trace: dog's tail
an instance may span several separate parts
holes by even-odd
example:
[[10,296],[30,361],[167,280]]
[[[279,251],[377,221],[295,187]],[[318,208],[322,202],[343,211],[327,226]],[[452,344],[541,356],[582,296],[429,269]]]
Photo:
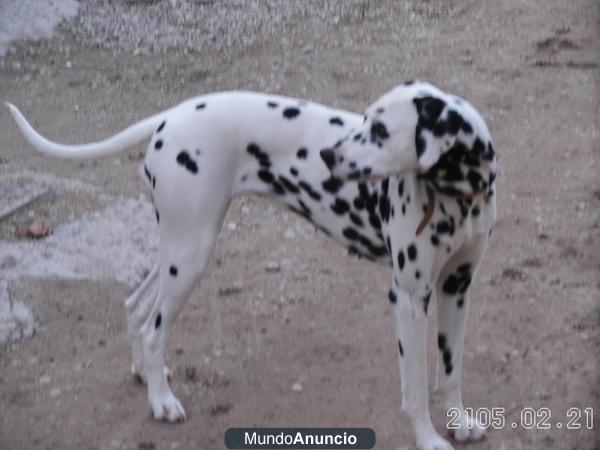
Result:
[[157,128],[165,115],[165,111],[152,116],[137,123],[104,140],[95,142],[78,145],[69,145],[57,143],[49,140],[38,133],[28,122],[16,106],[7,102],[6,104],[10,110],[11,114],[26,138],[38,151],[53,156],[71,159],[81,159],[99,157],[114,154],[122,151],[149,138]]

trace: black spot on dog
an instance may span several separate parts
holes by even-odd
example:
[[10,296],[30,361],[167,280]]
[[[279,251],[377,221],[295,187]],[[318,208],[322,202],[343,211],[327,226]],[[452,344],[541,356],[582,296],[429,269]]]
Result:
[[452,237],[455,231],[455,229],[454,218],[450,216],[450,220],[441,220],[437,222],[436,227],[436,232],[439,234],[448,234]]
[[290,120],[296,118],[300,113],[300,109],[295,107],[288,107],[283,110],[283,117]]
[[178,154],[178,155],[176,159],[179,164],[182,165],[189,171],[193,174],[196,174],[198,171],[198,167],[195,161],[192,160],[188,152],[184,150]]
[[349,215],[350,220],[356,225],[360,227],[364,227],[364,223],[361,217],[357,214],[353,212],[350,212]]
[[171,267],[170,265],[169,272],[171,276],[176,277],[178,273],[178,270],[176,266],[172,265]]
[[378,216],[374,214],[370,214],[369,217],[369,223],[377,230],[381,229],[381,222]]
[[398,345],[400,356],[403,357],[404,355],[404,353],[402,345],[400,340],[398,340]]
[[297,168],[293,167],[291,167],[290,170],[291,175],[296,176],[298,176],[298,172],[299,173]]
[[376,141],[384,140],[388,138],[389,138],[389,134],[385,125],[380,121],[377,121],[372,124],[370,132],[371,132],[372,137],[374,137]]
[[156,133],[160,133],[164,128],[166,124],[166,121],[163,121],[159,126],[156,131]]
[[458,267],[456,273],[450,274],[445,281],[442,287],[443,292],[448,295],[464,294],[470,286],[472,280],[471,273],[471,264],[467,263]]
[[432,292],[433,291],[429,291],[423,298],[422,300],[425,314],[427,315],[429,305]]
[[353,228],[351,227],[347,227],[343,229],[343,234],[347,239],[351,240],[355,240],[359,238],[358,237],[359,233]]
[[450,375],[453,369],[452,362],[452,354],[450,349],[447,343],[447,339],[445,335],[440,333],[438,336],[438,348],[442,353],[442,357],[445,368],[446,375]]
[[441,350],[445,348],[446,346],[447,340],[445,335],[443,334],[438,334],[438,348]]
[[160,216],[158,210],[155,209],[155,212],[157,223],[160,223]]
[[421,274],[419,270],[416,270],[415,273],[415,277],[418,281],[419,278],[420,280]]
[[275,193],[279,195],[283,195],[285,194],[285,190],[283,186],[279,182],[274,180],[271,184]]
[[401,270],[403,270],[405,263],[405,258],[404,253],[401,249],[398,253],[397,259],[399,268]]
[[297,158],[302,159],[306,159],[308,154],[308,150],[307,149],[303,147],[298,150],[296,154]]
[[342,179],[332,176],[331,177],[324,181],[322,184],[323,189],[333,194],[337,193],[339,190],[343,185],[344,184]]
[[263,182],[271,184],[274,180],[274,176],[273,175],[270,171],[261,169],[262,170],[259,170],[257,174],[258,176]]
[[309,219],[312,213],[312,212],[308,206],[300,199],[298,199],[298,203],[300,206],[302,210],[302,214],[306,216]]
[[460,297],[457,301],[457,306],[458,308],[462,308],[464,305],[464,301],[465,301],[464,297]]
[[354,134],[353,141],[357,141],[361,139],[362,138],[362,134],[361,133],[357,133],[355,136]]
[[162,320],[161,314],[159,313],[156,318],[155,325],[155,329],[158,329],[160,327]]
[[163,141],[161,140],[157,140],[155,143],[154,147],[157,151],[161,149],[163,146]]
[[420,122],[422,119],[422,125],[429,129],[433,129],[439,117],[446,105],[444,101],[435,97],[429,96],[425,96],[425,97],[413,99],[413,102],[416,106]]
[[458,278],[454,275],[452,274],[448,276],[448,277],[444,283],[442,288],[444,293],[448,294],[449,295],[454,295],[458,293]]
[[319,201],[321,198],[321,194],[313,189],[311,185],[305,181],[300,181],[298,184],[300,188],[306,192],[312,199]]
[[329,123],[333,125],[342,126],[344,125],[344,123],[342,119],[338,117],[332,117],[331,119],[330,117]]
[[431,242],[434,246],[438,246],[440,242],[438,236],[436,235],[432,235],[431,238]]
[[407,254],[410,261],[415,261],[417,257],[417,249],[415,245],[416,244],[410,244],[407,250]]
[[353,204],[356,209],[361,210],[365,208],[365,205],[361,197],[357,197],[353,199]]
[[395,304],[397,302],[397,298],[396,295],[393,290],[390,289],[388,293],[388,295],[389,301],[393,304]]
[[488,142],[486,149],[486,151],[482,154],[482,158],[489,161],[493,160],[495,155],[492,143],[490,142]]
[[206,106],[206,104],[204,103],[199,103],[201,104],[197,104],[195,109],[197,110],[201,110],[205,108]]
[[147,178],[150,183],[152,180],[152,176],[149,170],[145,164],[144,166],[144,171],[145,175]]
[[292,182],[287,178],[282,175],[279,175],[278,178],[279,182],[290,192],[296,194],[300,192],[300,189]]
[[349,240],[354,241],[358,241],[367,249],[368,253],[363,256],[367,257],[371,256],[378,257],[387,254],[387,249],[385,245],[381,246],[377,246],[366,237],[361,234],[355,229],[351,227],[347,227],[343,229],[343,235]]
[[268,107],[271,108],[277,108],[278,105],[279,104],[273,101],[268,101],[267,104]]
[[482,177],[480,173],[472,170],[470,170],[467,174],[467,178],[474,192],[478,192],[486,188],[487,186]]
[[[379,197],[379,212],[381,219],[384,223],[389,221],[390,214],[390,202],[389,198],[385,192]],[[387,179],[384,181],[388,181]]]
[[247,147],[247,152],[251,155],[255,157],[259,163],[260,166],[266,169],[271,166],[270,158],[268,154],[260,149],[258,145],[254,143],[250,143]]
[[332,211],[339,215],[342,215],[349,211],[350,207],[350,206],[346,200],[336,197],[334,203],[330,205]]

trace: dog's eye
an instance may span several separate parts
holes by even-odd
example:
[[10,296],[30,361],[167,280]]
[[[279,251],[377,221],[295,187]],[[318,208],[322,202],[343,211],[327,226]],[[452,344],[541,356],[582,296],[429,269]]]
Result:
[[383,123],[379,121],[372,123],[371,130],[371,134],[380,139],[387,139],[389,136],[387,129]]

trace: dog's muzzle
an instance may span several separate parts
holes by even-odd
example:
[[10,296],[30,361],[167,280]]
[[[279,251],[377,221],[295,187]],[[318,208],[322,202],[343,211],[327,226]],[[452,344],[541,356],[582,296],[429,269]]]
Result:
[[328,168],[329,169],[331,170],[335,164],[335,154],[333,150],[331,149],[324,149],[320,151],[320,155],[323,160]]

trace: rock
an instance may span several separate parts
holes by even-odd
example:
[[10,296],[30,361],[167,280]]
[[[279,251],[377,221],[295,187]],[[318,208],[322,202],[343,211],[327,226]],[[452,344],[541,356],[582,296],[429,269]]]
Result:
[[279,263],[275,261],[268,261],[265,267],[266,272],[275,273],[280,271],[281,267],[280,263]]
[[195,378],[196,374],[196,368],[192,366],[186,366],[185,369],[185,378],[188,380],[192,380]]
[[33,335],[35,328],[33,316],[25,304],[17,301],[11,301],[6,280],[0,280],[0,343],[11,341],[16,341]]
[[46,385],[50,383],[51,381],[51,377],[47,375],[44,375],[40,377],[38,381],[40,385]]
[[297,382],[293,384],[291,390],[292,388],[292,392],[294,392],[299,393],[303,391],[303,386],[301,383]]
[[17,266],[17,260],[13,255],[9,254],[10,255],[6,255],[0,263],[0,268],[3,269],[11,269]]

